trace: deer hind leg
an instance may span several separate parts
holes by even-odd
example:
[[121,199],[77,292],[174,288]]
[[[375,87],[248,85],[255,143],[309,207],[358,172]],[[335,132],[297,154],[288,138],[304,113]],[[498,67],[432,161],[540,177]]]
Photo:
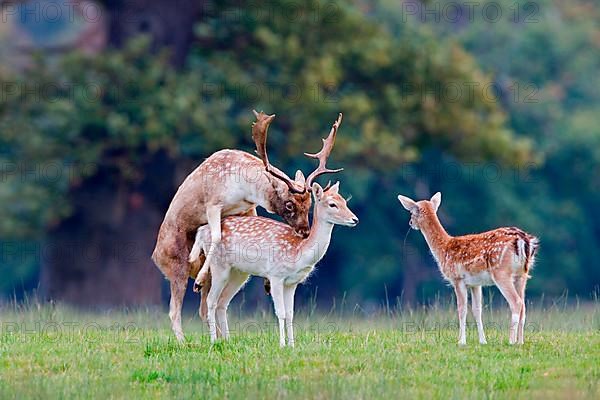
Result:
[[291,286],[284,286],[283,294],[284,294],[285,317],[286,329],[288,340],[288,344],[290,347],[294,347],[295,343],[293,327],[294,309],[294,298],[297,285],[293,285]]
[[207,302],[207,298],[211,288],[211,280],[212,278],[210,270],[209,270],[207,278],[202,285],[201,290],[201,295],[199,309],[199,314],[200,318],[203,322],[207,322],[207,315],[208,311]]
[[523,303],[522,304],[518,326],[517,339],[518,344],[524,344],[524,329],[526,314],[525,295],[525,291],[527,280],[528,279],[527,275],[523,275],[515,278],[515,287],[517,292],[521,298]]
[[507,301],[511,311],[511,318],[509,343],[514,345],[517,341],[517,330],[519,323],[524,302],[523,301],[516,289],[513,282],[513,278],[511,273],[505,273],[496,271],[492,276],[495,283],[498,288]]
[[207,318],[211,341],[211,344],[215,342],[217,338],[216,311],[219,299],[224,289],[228,282],[230,270],[223,270],[215,271],[214,269],[210,272],[212,273],[211,284],[211,288],[207,297]]
[[171,322],[172,329],[179,343],[182,343],[185,338],[182,330],[181,317],[182,305],[187,285],[187,276],[183,277],[175,277],[171,279],[170,284],[171,296],[170,300],[169,315]]
[[206,279],[214,256],[217,249],[217,247],[221,240],[221,206],[209,205],[211,206],[207,206],[207,219],[211,234],[211,242],[210,247],[206,255],[206,259],[195,280],[193,289],[196,293],[200,292],[202,284]]
[[[200,295],[199,316],[203,322],[207,322],[207,304],[206,299],[211,287],[211,279],[210,268],[206,277],[206,278],[202,283]],[[192,257],[190,254],[190,272],[189,277],[195,280],[201,268],[204,263],[206,258],[203,251],[201,251],[197,259],[191,261]]]
[[222,292],[217,305],[216,312],[217,320],[220,333],[222,338],[229,339],[229,331],[227,317],[228,306],[233,298],[245,284],[249,277],[249,275],[240,271],[231,271],[228,282]]
[[482,320],[482,286],[476,286],[471,288],[472,305],[472,309],[473,315],[476,321],[478,332],[479,340],[480,344],[487,344],[486,337],[485,338],[484,328]]
[[468,304],[468,294],[466,286],[464,282],[461,280],[454,283],[454,287],[456,295],[457,303],[457,307],[459,322],[459,345],[466,345],[466,320]]

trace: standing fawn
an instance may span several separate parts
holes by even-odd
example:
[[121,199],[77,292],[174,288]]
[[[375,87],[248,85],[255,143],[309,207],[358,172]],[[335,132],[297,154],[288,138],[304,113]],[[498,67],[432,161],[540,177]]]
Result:
[[[312,226],[308,237],[304,239],[294,234],[292,228],[275,220],[254,216],[225,218],[222,222],[222,238],[214,254],[211,269],[212,283],[207,299],[208,309],[208,319],[211,341],[215,341],[217,337],[217,318],[221,335],[227,339],[229,335],[226,312],[230,301],[246,282],[250,274],[270,279],[275,312],[279,322],[280,346],[285,346],[285,334],[287,330],[288,345],[294,347],[293,319],[294,309],[294,295],[298,284],[306,280],[328,249],[334,224],[353,227],[358,223],[358,219],[348,208],[346,202],[338,193],[339,182],[324,190],[317,182],[310,187],[314,197],[314,213]],[[207,250],[211,243],[211,231],[206,225],[198,229],[194,246]]]
[[480,344],[486,343],[481,314],[482,310],[482,286],[496,285],[509,304],[512,315],[509,340],[511,344],[523,344],[523,332],[525,320],[525,288],[529,273],[533,266],[536,252],[539,246],[539,239],[515,227],[505,227],[482,233],[455,237],[449,235],[442,226],[436,214],[441,202],[441,193],[437,192],[429,201],[425,200],[416,202],[409,198],[401,195],[397,196],[403,207],[411,213],[410,226],[416,230],[421,230],[444,278],[453,285],[456,295],[460,328],[459,335],[459,345],[466,345],[466,320],[468,301],[467,287],[471,290],[473,315],[476,321]]

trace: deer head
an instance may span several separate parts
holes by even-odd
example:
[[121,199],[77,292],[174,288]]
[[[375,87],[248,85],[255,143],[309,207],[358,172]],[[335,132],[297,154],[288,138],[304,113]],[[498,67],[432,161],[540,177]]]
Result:
[[308,237],[310,230],[309,220],[308,216],[311,204],[310,193],[314,179],[318,176],[327,173],[334,173],[343,169],[332,170],[326,168],[326,162],[335,142],[336,133],[342,118],[342,114],[340,114],[327,139],[323,139],[323,148],[319,153],[313,154],[304,153],[307,157],[319,159],[319,166],[306,179],[300,170],[297,171],[293,181],[279,170],[270,164],[266,149],[268,127],[276,115],[268,115],[262,112],[253,111],[256,119],[252,126],[252,136],[256,145],[256,152],[262,160],[266,170],[272,178],[273,194],[270,200],[274,211],[283,218],[286,223],[293,227],[296,232],[304,237]]
[[404,208],[411,213],[411,218],[409,223],[412,229],[419,230],[427,220],[427,218],[433,215],[436,215],[438,209],[441,203],[441,193],[437,192],[430,200],[424,200],[416,202],[408,197],[402,195],[398,195],[398,199]]
[[312,185],[312,190],[315,200],[315,209],[318,209],[318,218],[321,218],[328,223],[352,227],[357,225],[359,221],[355,214],[347,207],[347,202],[339,193],[339,182],[328,188],[328,190],[323,189],[317,182]]

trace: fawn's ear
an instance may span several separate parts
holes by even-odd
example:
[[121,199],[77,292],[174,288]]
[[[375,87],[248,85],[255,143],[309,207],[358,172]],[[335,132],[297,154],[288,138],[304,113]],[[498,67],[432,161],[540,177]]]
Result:
[[329,186],[331,187],[327,190],[329,193],[338,193],[339,191],[339,181],[337,181],[333,186]]
[[323,188],[316,182],[312,184],[312,191],[316,201],[318,201],[322,198],[323,192]]
[[430,201],[432,204],[435,212],[437,212],[438,209],[441,203],[441,192],[437,192],[437,193],[433,195]]
[[398,199],[402,205],[406,210],[411,211],[416,208],[417,208],[417,205],[415,201],[407,197],[402,195],[398,195]]

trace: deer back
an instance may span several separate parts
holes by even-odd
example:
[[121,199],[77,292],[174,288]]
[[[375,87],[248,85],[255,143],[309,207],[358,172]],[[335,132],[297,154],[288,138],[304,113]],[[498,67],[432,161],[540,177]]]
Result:
[[453,269],[457,267],[467,273],[475,274],[485,271],[501,268],[508,264],[526,273],[538,246],[538,239],[516,227],[505,227],[478,234],[461,236],[452,238],[448,241],[445,251],[445,258],[441,260],[450,274],[458,272]]

